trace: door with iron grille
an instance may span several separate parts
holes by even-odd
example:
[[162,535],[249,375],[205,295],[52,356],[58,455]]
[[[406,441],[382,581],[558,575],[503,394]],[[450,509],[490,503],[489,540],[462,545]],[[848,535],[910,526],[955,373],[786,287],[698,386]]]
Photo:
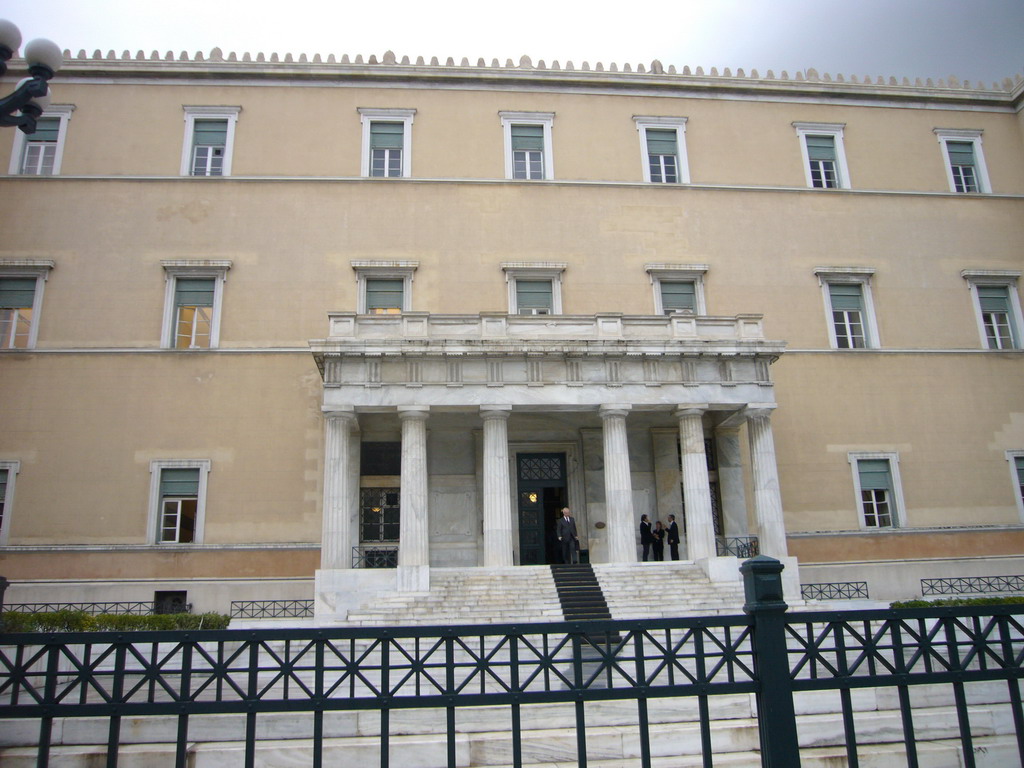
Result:
[[567,505],[567,492],[564,453],[538,453],[534,454],[518,454],[517,459],[517,475],[519,542],[519,564],[524,565],[537,565],[561,562],[555,528],[560,509]]

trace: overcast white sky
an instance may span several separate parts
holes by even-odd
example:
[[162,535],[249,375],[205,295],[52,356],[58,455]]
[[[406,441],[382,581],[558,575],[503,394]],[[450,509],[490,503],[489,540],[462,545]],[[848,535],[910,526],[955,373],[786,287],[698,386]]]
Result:
[[389,4],[337,0],[158,0],[0,0],[0,15],[19,25],[25,38],[48,37],[70,51],[139,51],[209,52],[211,48],[242,52],[372,55],[392,50],[399,55],[478,60],[531,58],[560,61],[647,64],[654,59],[678,66],[724,67],[795,72],[811,67],[831,74],[936,78],[954,75],[963,80],[992,82],[1024,72],[1024,0],[670,0],[647,0],[627,3],[605,0],[519,0],[510,4],[473,0],[393,0]]

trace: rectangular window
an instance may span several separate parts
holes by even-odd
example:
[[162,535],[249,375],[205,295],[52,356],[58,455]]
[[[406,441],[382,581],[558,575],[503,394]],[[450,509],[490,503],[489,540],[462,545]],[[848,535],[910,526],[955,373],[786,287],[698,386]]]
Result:
[[7,544],[14,497],[15,482],[17,474],[20,470],[20,461],[0,461],[0,546]]
[[218,176],[225,175],[224,168],[228,131],[228,120],[224,119],[215,120],[198,119],[194,120],[193,138],[193,148],[191,170],[191,176]]
[[544,179],[544,127],[540,125],[519,125],[515,124],[510,127],[513,161],[513,179]]
[[667,315],[677,312],[696,312],[696,286],[694,281],[683,281],[659,280],[663,313]]
[[1018,506],[1024,517],[1024,454],[1017,455],[1013,453],[1010,457],[1012,460],[1012,468],[1015,474],[1016,495]]
[[893,527],[894,515],[893,480],[888,459],[858,459],[857,464],[863,521],[864,526],[868,528]]
[[953,179],[954,191],[962,193],[977,193],[979,189],[976,167],[973,142],[965,141],[947,141],[946,146],[949,164]]
[[200,468],[165,468],[160,470],[160,524],[158,542],[163,543],[193,543],[196,539],[199,498]]
[[370,131],[370,176],[377,177],[402,177],[402,155],[404,142],[405,124],[401,122],[384,122],[372,121]]
[[833,136],[806,135],[806,141],[811,180],[811,186],[818,188],[834,188],[838,187],[836,164],[835,140]]
[[651,182],[660,183],[678,183],[678,156],[677,133],[676,129],[657,129],[647,128],[645,132],[647,144],[648,168]]
[[5,468],[0,468],[0,531],[4,530],[6,519],[6,506],[8,479],[9,471]]
[[403,310],[403,296],[405,280],[400,278],[390,278],[386,279],[370,278],[365,281],[366,301],[366,313],[371,314],[400,314]]
[[216,282],[214,278],[177,278],[175,286],[175,348],[185,349],[210,348]]
[[800,148],[804,160],[805,176],[808,187],[823,189],[851,189],[850,178],[845,156],[844,137],[845,124],[793,122],[800,142]]
[[516,303],[518,315],[542,315],[553,314],[553,293],[551,280],[534,280],[516,279]]
[[9,278],[0,278],[0,349],[26,349],[31,347],[33,313],[37,280],[33,277],[13,277]]
[[1008,286],[978,285],[977,291],[982,323],[985,333],[988,349],[1012,349],[1018,346],[1015,342],[1015,330]]
[[835,343],[837,348],[842,349],[865,348],[867,339],[864,322],[864,304],[862,286],[857,283],[829,283],[828,287],[830,300]]
[[25,138],[20,173],[28,175],[52,175],[54,170],[61,124],[61,117],[39,117],[37,121],[36,131]]

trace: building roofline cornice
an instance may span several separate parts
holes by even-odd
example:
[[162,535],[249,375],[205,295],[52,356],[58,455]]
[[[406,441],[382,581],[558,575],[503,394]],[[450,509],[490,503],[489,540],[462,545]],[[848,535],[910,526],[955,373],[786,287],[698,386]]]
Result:
[[59,79],[97,78],[294,81],[362,83],[373,86],[383,83],[459,87],[473,84],[501,87],[543,87],[563,89],[651,90],[680,94],[733,95],[766,98],[802,98],[852,100],[878,100],[1010,107],[1019,111],[1024,101],[1024,79],[1020,74],[989,87],[952,78],[936,80],[833,76],[810,69],[792,74],[782,70],[778,76],[770,70],[763,76],[755,70],[712,69],[664,67],[657,59],[648,65],[583,64],[534,62],[525,55],[516,63],[509,59],[503,66],[495,59],[489,64],[480,58],[475,65],[464,58],[462,62],[400,58],[389,51],[380,57],[319,56],[277,56],[224,54],[216,48],[209,53],[166,55],[123,52],[119,58],[112,50],[104,56],[97,50],[89,57],[83,49],[75,57],[67,50]]

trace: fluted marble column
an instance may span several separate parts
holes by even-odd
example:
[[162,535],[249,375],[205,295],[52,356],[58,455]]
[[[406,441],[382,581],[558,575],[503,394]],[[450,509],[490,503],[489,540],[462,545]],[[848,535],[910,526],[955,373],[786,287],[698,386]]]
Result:
[[747,417],[756,513],[760,553],[775,558],[783,558],[788,556],[775,450],[770,417],[773,406],[760,408],[752,407],[747,410]]
[[604,470],[606,508],[608,531],[608,562],[635,562],[637,558],[634,528],[637,523],[634,519],[632,488],[626,426],[626,417],[632,407],[628,405],[610,405],[599,408],[603,424]]
[[683,479],[688,558],[695,561],[716,557],[716,552],[712,504],[706,456],[702,417],[707,406],[678,408],[675,413],[679,424],[681,455],[681,468]]
[[352,477],[351,466],[353,461],[351,436],[358,425],[353,411],[341,411],[332,409],[325,412],[325,437],[321,569],[342,569],[351,567],[351,523]]
[[426,424],[429,409],[425,406],[399,408],[398,412],[402,429],[401,462],[401,479],[399,570],[398,578],[400,591],[417,591],[429,585],[429,572],[428,482],[426,456]]
[[513,564],[512,516],[507,429],[510,408],[506,406],[481,406],[481,416],[484,422],[483,437],[483,507],[484,567],[509,566]]

